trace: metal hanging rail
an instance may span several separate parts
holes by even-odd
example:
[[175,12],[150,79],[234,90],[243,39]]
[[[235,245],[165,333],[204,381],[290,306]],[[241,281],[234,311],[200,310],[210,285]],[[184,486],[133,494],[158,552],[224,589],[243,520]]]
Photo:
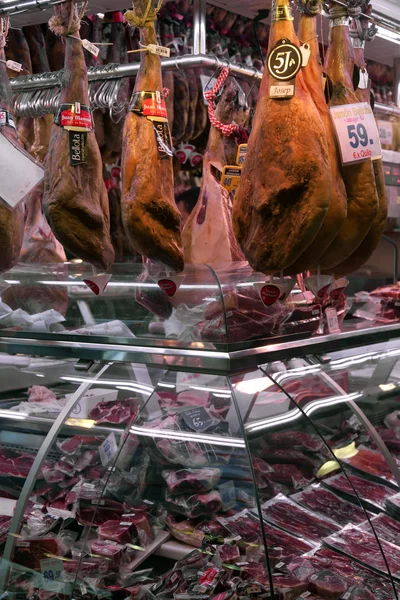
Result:
[[58,4],[61,4],[67,0],[22,0],[22,1],[13,3],[3,7],[0,7],[0,16],[5,15],[17,14],[27,12],[31,12],[35,10],[44,10]]

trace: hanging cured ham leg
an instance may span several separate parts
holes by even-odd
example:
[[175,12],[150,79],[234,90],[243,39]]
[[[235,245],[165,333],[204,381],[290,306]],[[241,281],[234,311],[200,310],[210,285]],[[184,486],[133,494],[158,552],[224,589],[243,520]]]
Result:
[[[338,274],[351,272],[362,265],[352,260],[347,260],[357,249],[366,237],[377,215],[378,209],[378,199],[373,168],[370,160],[341,167],[346,188],[348,203],[348,210],[347,217],[337,236],[324,255],[321,261],[325,268]],[[350,39],[347,14],[346,10],[333,3],[330,10],[331,22],[331,30],[329,47],[326,58],[326,71],[332,81],[333,91],[331,106],[353,104],[359,101],[353,90],[354,54]],[[347,259],[345,271],[342,267],[335,268]]]
[[[245,260],[233,233],[231,212],[232,208],[232,201],[229,193],[220,183],[221,173],[224,166],[235,164],[237,152],[237,145],[233,136],[225,137],[221,131],[212,125],[203,162],[203,179],[199,199],[186,224],[183,234],[184,257],[186,263],[214,264],[224,262],[241,261]],[[239,89],[235,80],[229,80],[219,101],[215,117],[222,123],[229,123],[233,121],[239,126],[244,126],[249,116],[249,110],[236,105]]]
[[[114,253],[110,237],[110,223],[108,197],[102,175],[102,161],[94,130],[85,133],[65,130],[62,123],[76,123],[89,113],[89,101],[87,71],[79,31],[80,23],[75,0],[54,7],[54,15],[49,24],[50,29],[58,35],[65,37],[66,50],[65,59],[65,68],[62,84],[59,125],[53,125],[45,171],[45,188],[43,200],[43,207],[47,218],[56,237],[69,252],[101,269],[108,269],[114,261]],[[91,117],[84,120],[89,122],[89,130],[91,123]]]
[[[18,260],[22,244],[24,231],[24,223],[23,204],[21,203],[13,210],[0,200],[0,272],[6,271],[12,268]],[[17,134],[15,128],[12,110],[12,95],[5,62],[5,48],[8,26],[8,20],[0,19],[0,109],[5,112],[7,119],[7,124],[0,126],[0,131],[6,138],[15,143],[17,142]]]
[[[265,69],[242,177],[234,202],[233,213],[234,231],[245,255],[254,269],[267,273],[271,273],[286,269],[297,260],[313,241],[321,228],[330,205],[332,184],[330,157],[325,128],[320,115],[312,99],[302,73],[298,39],[294,31],[288,0],[276,0],[276,5],[273,9],[269,46],[269,67]],[[281,49],[275,46],[283,40],[281,44]]]
[[328,143],[330,158],[330,165],[332,176],[332,196],[330,206],[320,230],[312,243],[297,261],[288,269],[288,273],[293,275],[309,270],[316,269],[322,256],[336,236],[345,220],[347,213],[347,198],[344,184],[340,169],[340,157],[335,142],[335,133],[326,100],[322,82],[323,72],[320,56],[317,28],[317,17],[321,12],[321,0],[310,0],[305,4],[300,1],[299,6],[302,11],[298,33],[299,39],[311,53],[307,64],[303,70],[304,80],[324,124]]
[[[372,164],[379,204],[378,205],[378,211],[371,228],[361,244],[357,249],[349,258],[339,265],[335,266],[334,271],[336,275],[344,275],[357,270],[367,262],[378,245],[385,228],[388,210],[382,159],[372,160]],[[368,35],[369,28],[369,23],[364,18],[361,22],[357,19],[359,26],[352,29],[352,36],[354,48],[355,63],[360,69],[360,86],[356,91],[356,96],[359,102],[364,102],[369,103],[371,91],[370,81],[366,81],[368,77],[364,55],[365,39]],[[368,11],[368,1],[362,9],[364,13]]]
[[[123,135],[122,175],[123,173],[122,213],[124,225],[134,248],[143,256],[155,261],[159,261],[179,271],[183,269],[183,256],[181,247],[180,222],[180,214],[175,204],[171,141],[166,109],[163,94],[160,57],[147,51],[142,53],[141,64],[137,77],[130,111],[126,119]],[[134,9],[126,13],[125,17],[131,25],[139,26],[141,30],[141,44],[146,47],[150,44],[157,45],[155,27],[156,11],[151,0],[134,0]]]

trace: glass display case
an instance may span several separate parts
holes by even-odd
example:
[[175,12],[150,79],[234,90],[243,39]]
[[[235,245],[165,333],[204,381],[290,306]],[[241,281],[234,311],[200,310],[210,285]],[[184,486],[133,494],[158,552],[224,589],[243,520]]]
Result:
[[[0,597],[41,599],[182,600],[290,599],[398,599],[400,587],[400,326],[396,324],[368,327],[349,326],[340,333],[306,336],[302,334],[228,342],[167,337],[149,330],[155,311],[136,312],[140,282],[121,274],[115,277],[134,289],[128,298],[91,295],[80,308],[67,281],[87,279],[83,266],[74,264],[59,288],[67,291],[67,306],[60,329],[41,325],[57,310],[44,303],[22,307],[18,288],[27,285],[26,273],[4,277],[17,302],[2,294],[3,307],[13,319],[51,312],[19,327],[8,319],[0,331]],[[170,310],[195,311],[216,302],[229,333],[229,309],[249,284],[232,283],[234,273],[225,266],[217,275],[205,267],[177,286],[186,297]],[[89,312],[98,324],[113,321],[118,333],[90,331]],[[55,281],[47,271],[45,280],[32,276],[34,291]],[[153,280],[158,298],[172,298]],[[198,320],[186,318],[188,327],[198,328]]]

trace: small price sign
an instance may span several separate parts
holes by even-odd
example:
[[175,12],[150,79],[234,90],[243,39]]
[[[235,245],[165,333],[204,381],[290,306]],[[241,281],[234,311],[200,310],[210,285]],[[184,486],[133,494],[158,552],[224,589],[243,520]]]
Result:
[[383,121],[379,120],[378,123],[379,132],[381,144],[391,146],[393,145],[393,125],[391,122],[387,121]]
[[371,106],[366,102],[331,107],[330,112],[335,128],[339,144],[341,155],[343,165],[365,161],[370,159],[374,160],[382,157],[382,153],[378,127]]
[[208,413],[204,407],[198,407],[196,408],[190,409],[183,412],[182,415],[183,419],[188,427],[193,430],[203,432],[210,428],[214,423],[214,418]]
[[99,447],[99,452],[102,466],[107,466],[112,460],[118,452],[118,447],[115,435],[113,431]]
[[51,591],[59,591],[60,587],[63,583],[64,569],[63,561],[56,559],[46,559],[40,561],[41,570],[42,576],[42,586],[44,590]]
[[327,324],[328,331],[330,334],[335,333],[339,333],[340,331],[340,327],[339,325],[337,312],[336,308],[331,307],[333,308],[327,308],[325,312]]

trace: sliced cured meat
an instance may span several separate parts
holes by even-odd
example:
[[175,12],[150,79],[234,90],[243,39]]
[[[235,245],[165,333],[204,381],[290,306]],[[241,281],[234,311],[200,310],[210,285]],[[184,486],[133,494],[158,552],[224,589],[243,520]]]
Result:
[[[378,212],[378,199],[372,162],[368,160],[342,167],[342,174],[347,194],[348,207],[346,219],[338,234],[321,259],[328,270],[346,261],[347,273],[354,271],[351,260],[347,260],[358,248],[369,232]],[[331,26],[330,41],[326,57],[326,72],[330,77],[333,88],[330,105],[335,106],[356,103],[358,99],[353,90],[354,55],[350,39],[349,29],[346,19],[331,19]],[[343,9],[332,2],[331,7],[332,18],[336,14],[343,15]],[[338,274],[342,274],[342,267],[338,267]]]
[[360,528],[366,531],[371,532],[371,526],[377,535],[379,539],[387,541],[400,547],[400,522],[382,513],[375,517],[369,522],[365,522]]
[[282,600],[291,600],[307,590],[307,583],[303,582],[292,575],[288,575],[274,574],[272,577],[273,582],[274,592],[277,592]]
[[389,481],[395,482],[395,479],[387,463],[382,454],[378,451],[371,450],[365,447],[359,447],[357,454],[345,460],[345,462],[358,470],[383,479],[387,479]]
[[290,497],[295,501],[309,509],[320,514],[325,515],[340,525],[346,525],[349,523],[359,524],[366,520],[366,515],[362,508],[345,501],[340,498],[328,490],[318,485],[315,485]]
[[217,555],[221,563],[231,564],[235,564],[239,561],[241,556],[239,547],[229,544],[223,544],[217,547]]
[[[210,264],[245,260],[233,233],[231,212],[232,208],[232,202],[230,194],[220,183],[221,175],[224,166],[236,163],[237,145],[234,139],[225,137],[220,130],[212,126],[210,131],[208,143],[203,162],[203,177],[200,195],[195,207],[186,223],[182,236],[185,262],[190,263]],[[248,109],[237,105],[238,91],[238,84],[231,78],[226,85],[216,111],[216,118],[223,123],[229,123],[234,122],[243,127],[249,117]]]
[[167,516],[166,525],[168,529],[171,533],[174,538],[182,542],[194,547],[201,548],[203,544],[205,538],[205,534],[201,531],[195,529],[191,523],[187,521],[183,521],[179,522],[171,516]]
[[133,523],[116,520],[117,521],[111,520],[100,525],[97,531],[99,538],[107,540],[114,541],[120,544],[132,544],[137,538],[137,530]]
[[[122,172],[122,214],[125,228],[136,251],[149,259],[161,262],[179,271],[183,269],[183,257],[181,248],[180,215],[175,203],[172,159],[165,148],[156,138],[156,126],[158,137],[161,129],[168,145],[170,136],[167,119],[159,116],[157,121],[151,121],[143,113],[130,111],[125,121],[123,137]],[[155,105],[158,95],[161,99],[163,90],[160,61],[160,57],[145,51],[141,57],[141,65],[135,83],[134,99],[138,99],[143,91],[154,94],[152,101]],[[142,21],[141,42],[144,46],[157,43],[154,21],[157,17],[154,9],[149,12],[147,0],[134,0],[134,11],[126,13],[126,19],[131,15],[133,24]]]
[[172,494],[177,495],[190,492],[204,493],[215,487],[219,480],[221,475],[221,470],[216,468],[205,468],[201,469],[184,469],[176,471],[172,470],[166,470],[161,473],[166,482],[169,490]]
[[337,600],[341,598],[348,588],[348,584],[337,574],[329,570],[324,570],[312,575],[309,580],[309,589],[327,600]]
[[68,438],[62,441],[57,441],[57,445],[60,451],[64,454],[71,455],[75,455],[80,454],[82,448],[87,449],[96,448],[102,444],[105,438],[102,436],[95,437],[93,436],[85,436],[77,435],[71,438]]
[[[341,264],[335,267],[335,274],[340,275],[355,271],[366,263],[378,245],[386,225],[388,209],[382,158],[372,161],[373,170],[378,198],[378,211],[371,228],[363,241],[354,253],[345,261]],[[366,71],[366,64],[364,56],[364,49],[365,41],[356,38],[358,42],[354,48],[355,64],[362,70]],[[371,83],[369,79],[369,85],[362,89],[358,88],[355,92],[358,102],[365,102],[369,104],[371,92]],[[362,29],[369,27],[369,20],[361,18],[360,22]],[[356,39],[352,37],[352,40]]]
[[[24,230],[24,220],[23,205],[21,202],[13,211],[0,199],[0,272],[6,271],[10,269],[17,263],[22,245]],[[14,124],[12,93],[7,73],[5,51],[5,47],[8,30],[8,21],[0,18],[0,108],[8,112],[11,120],[8,125],[0,125],[0,132],[9,140],[15,144],[17,143],[17,135]]]
[[[314,103],[301,71],[297,74],[294,97],[287,99],[270,98],[270,86],[274,83],[267,67],[264,74],[246,158],[239,187],[234,200],[233,221],[235,234],[246,257],[253,268],[264,273],[271,273],[286,269],[292,265],[311,244],[320,230],[330,205],[332,184],[329,150],[326,131],[320,115]],[[285,39],[299,47],[299,42],[294,30],[292,20],[283,20],[274,13],[268,49],[273,49],[279,40]],[[276,12],[290,18],[289,0],[277,0]]]
[[323,122],[328,143],[330,165],[332,176],[332,195],[329,209],[317,235],[312,243],[295,263],[289,268],[288,272],[296,274],[308,270],[315,269],[320,262],[320,258],[338,233],[347,215],[347,200],[346,191],[340,169],[340,159],[335,141],[335,135],[332,121],[326,101],[322,84],[323,78],[323,72],[319,50],[319,41],[317,29],[317,18],[315,11],[313,16],[305,12],[301,14],[298,34],[299,40],[308,40],[309,48],[311,53],[308,64],[303,70],[304,80]]
[[222,501],[219,492],[214,490],[204,494],[197,494],[187,498],[183,496],[173,496],[167,490],[166,495],[166,501],[172,511],[190,518],[194,518],[202,516],[208,517],[222,510]]
[[341,493],[355,501],[357,496],[365,503],[372,507],[378,507],[385,510],[385,503],[393,497],[395,497],[395,492],[390,488],[356,476],[351,474],[341,474],[334,477],[324,480],[323,485]]
[[[69,252],[101,269],[108,269],[114,261],[114,253],[110,237],[110,221],[107,191],[103,180],[101,156],[93,130],[87,133],[86,163],[74,165],[70,165],[70,132],[57,125],[53,125],[52,129],[49,152],[45,170],[45,190],[43,200],[44,211],[56,237]],[[73,0],[54,7],[55,15],[50,22],[50,28],[65,38],[66,49],[65,64],[60,100],[61,104],[72,104],[79,103],[84,106],[90,106],[88,87],[87,70],[84,58],[82,45],[79,36],[79,20],[76,1]]]

